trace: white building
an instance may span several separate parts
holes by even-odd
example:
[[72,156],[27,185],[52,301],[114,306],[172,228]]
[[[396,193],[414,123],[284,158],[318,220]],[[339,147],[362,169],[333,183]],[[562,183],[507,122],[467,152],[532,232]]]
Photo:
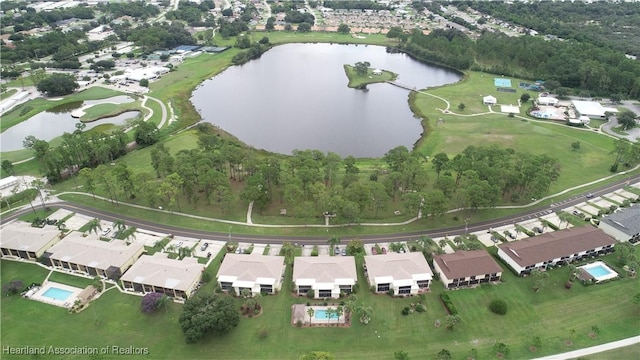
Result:
[[220,287],[224,291],[233,291],[237,296],[241,295],[242,290],[249,289],[253,295],[260,293],[273,294],[281,289],[285,269],[284,257],[278,256],[267,256],[259,254],[226,254],[219,270],[216,276]]
[[375,288],[375,291],[379,293],[386,293],[393,289],[393,295],[415,295],[430,288],[431,281],[433,277],[433,273],[421,251],[409,253],[391,253],[383,255],[369,255],[364,258],[369,285]]
[[351,292],[357,280],[357,276],[354,257],[350,256],[320,256],[316,257],[296,257],[294,261],[293,276],[293,281],[295,285],[295,290],[298,295],[306,295],[308,291],[313,290],[314,298],[318,299],[325,298],[339,298],[341,293],[347,294]]
[[0,250],[3,257],[17,257],[32,261],[36,261],[48,249],[60,240],[60,231],[54,226],[45,226],[45,228],[33,227],[28,222],[17,221],[8,224],[2,227],[0,241]]
[[617,242],[601,230],[590,226],[552,232],[518,241],[498,245],[498,255],[519,275],[526,275],[535,269],[541,269],[559,264],[563,264],[613,252],[613,246]]
[[602,119],[606,118],[605,112],[617,113],[619,111],[615,108],[603,107],[599,102],[589,101],[573,100],[572,102],[579,116],[585,116],[591,118]]
[[497,101],[497,99],[493,96],[490,95],[483,97],[483,104],[486,105],[496,105]]
[[540,96],[539,98],[538,96],[537,103],[540,105],[549,106],[553,106],[557,105],[559,101],[557,98],[546,96]]

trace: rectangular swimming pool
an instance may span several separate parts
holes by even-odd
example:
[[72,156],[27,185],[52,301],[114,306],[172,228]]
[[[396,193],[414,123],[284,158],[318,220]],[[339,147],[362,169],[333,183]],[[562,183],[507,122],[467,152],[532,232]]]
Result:
[[578,267],[588,273],[596,282],[600,282],[605,280],[609,280],[617,277],[618,273],[616,272],[608,266],[603,261],[598,261],[580,267]]
[[61,289],[55,287],[51,287],[45,291],[42,295],[42,296],[47,297],[51,299],[62,301],[66,301],[73,292],[67,290]]
[[604,267],[600,265],[589,268],[585,269],[585,270],[595,278],[603,277],[604,276],[611,274],[611,272],[609,271]]
[[[329,313],[326,310],[322,309],[316,309],[314,313],[314,318],[317,320],[323,320],[329,319]],[[334,320],[339,318],[337,314],[335,313],[331,313],[330,315],[331,315],[330,319],[334,319]]]

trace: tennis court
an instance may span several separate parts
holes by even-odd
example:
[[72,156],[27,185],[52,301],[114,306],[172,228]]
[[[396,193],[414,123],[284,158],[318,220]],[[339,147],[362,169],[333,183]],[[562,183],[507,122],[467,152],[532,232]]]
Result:
[[507,87],[507,88],[512,86],[511,83],[511,79],[499,78],[494,78],[494,85],[497,87]]

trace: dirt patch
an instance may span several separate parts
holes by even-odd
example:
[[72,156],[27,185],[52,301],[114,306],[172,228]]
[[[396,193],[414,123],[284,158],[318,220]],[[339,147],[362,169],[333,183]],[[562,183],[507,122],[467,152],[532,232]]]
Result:
[[595,339],[597,337],[595,333],[591,332],[590,334],[589,332],[589,336],[591,339]]
[[533,346],[530,346],[529,349],[530,352],[535,352],[537,351],[537,347]]
[[505,355],[502,353],[498,352],[497,354],[496,352],[496,357],[500,359],[504,358]]
[[564,342],[566,346],[572,346],[573,344],[574,343],[570,340],[565,340]]

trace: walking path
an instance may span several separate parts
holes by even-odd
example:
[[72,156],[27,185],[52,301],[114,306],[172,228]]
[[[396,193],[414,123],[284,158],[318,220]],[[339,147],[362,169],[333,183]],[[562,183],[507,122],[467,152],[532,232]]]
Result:
[[536,360],[551,360],[568,359],[572,359],[584,356],[598,353],[619,348],[628,346],[636,344],[640,344],[640,335],[629,338],[600,345],[559,354],[544,357],[535,359]]

